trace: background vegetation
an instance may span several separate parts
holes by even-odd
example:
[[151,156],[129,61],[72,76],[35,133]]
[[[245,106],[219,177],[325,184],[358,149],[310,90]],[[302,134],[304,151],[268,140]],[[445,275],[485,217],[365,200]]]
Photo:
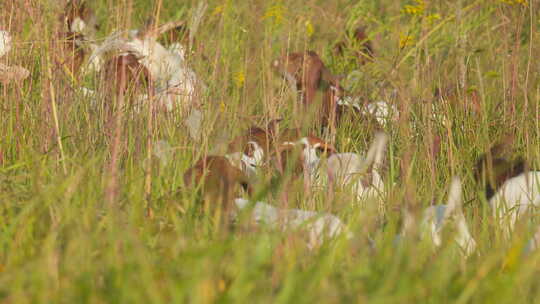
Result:
[[[198,52],[189,61],[209,88],[202,107],[205,117],[202,142],[192,142],[180,120],[182,113],[160,114],[149,127],[146,115],[126,115],[123,123],[125,146],[121,153],[119,200],[112,206],[103,200],[110,155],[110,134],[101,114],[75,87],[80,85],[57,71],[54,60],[61,5],[53,0],[1,1],[0,6],[0,28],[11,31],[16,46],[7,59],[28,68],[33,75],[26,82],[0,87],[0,301],[8,303],[50,302],[146,302],[264,302],[477,303],[540,302],[538,283],[540,254],[523,255],[522,251],[534,225],[521,225],[510,243],[495,232],[484,198],[472,181],[472,167],[479,154],[509,133],[517,136],[515,154],[522,154],[535,166],[539,155],[540,43],[539,3],[525,0],[430,1],[210,0],[197,35]],[[347,195],[332,203],[318,198],[316,206],[301,207],[335,212],[359,235],[351,241],[339,240],[310,252],[295,234],[287,235],[264,229],[255,232],[241,229],[228,233],[221,232],[213,217],[197,208],[198,196],[183,189],[182,175],[202,154],[221,153],[228,140],[253,124],[264,125],[272,118],[284,117],[283,126],[295,127],[295,99],[281,78],[271,70],[270,61],[286,51],[316,50],[334,73],[348,75],[345,87],[364,98],[389,100],[400,108],[400,119],[386,128],[391,137],[385,179],[388,186],[387,224],[382,230],[370,212],[353,205]],[[414,239],[397,247],[393,239],[399,228],[400,207],[408,204],[414,210],[443,199],[451,175],[460,175],[466,184],[464,211],[478,246],[476,254],[465,260],[451,241],[438,250]],[[89,2],[98,15],[100,40],[115,29],[138,28],[152,14],[164,22],[190,17],[199,1],[98,0]],[[333,56],[332,47],[358,25],[365,25],[375,48],[376,60],[360,68],[347,58]],[[352,121],[339,129],[335,144],[340,151],[365,151],[374,129],[363,121]],[[453,87],[479,92],[481,108],[479,112],[441,102],[433,93],[436,87]],[[146,138],[167,141],[173,148],[168,162],[147,158]],[[441,136],[441,152],[435,157],[429,152],[434,136]],[[83,85],[94,88],[99,80],[92,75],[83,80]],[[149,196],[145,191],[146,168],[151,168]],[[432,104],[445,119],[432,119]],[[50,82],[56,87],[56,99],[50,100]],[[319,134],[320,130],[307,127],[306,132]],[[53,115],[51,101],[55,104],[57,118]]]

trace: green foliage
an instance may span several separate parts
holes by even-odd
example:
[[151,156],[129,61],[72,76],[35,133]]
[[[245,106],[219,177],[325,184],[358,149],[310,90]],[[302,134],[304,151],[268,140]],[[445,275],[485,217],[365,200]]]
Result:
[[[126,108],[119,176],[119,205],[112,209],[103,200],[110,159],[111,131],[103,105],[95,106],[62,77],[55,78],[60,135],[56,133],[50,107],[46,57],[54,58],[54,32],[58,10],[38,1],[0,5],[0,28],[11,28],[17,43],[8,60],[26,66],[33,75],[23,83],[0,87],[0,302],[89,303],[269,302],[290,303],[337,302],[402,303],[532,303],[540,301],[538,281],[540,254],[522,255],[533,224],[519,226],[511,243],[496,233],[489,211],[470,175],[477,157],[493,143],[509,133],[517,136],[515,153],[524,155],[536,168],[539,155],[539,84],[538,3],[522,1],[390,1],[210,0],[196,38],[204,55],[190,57],[190,63],[209,87],[201,106],[206,118],[201,142],[191,141],[182,122],[183,113],[157,114],[151,135],[148,131],[148,117]],[[387,225],[374,224],[376,215],[352,204],[351,196],[341,195],[342,201],[326,202],[324,193],[315,193],[315,203],[300,202],[298,206],[324,211],[333,210],[357,234],[353,240],[338,239],[313,252],[307,249],[299,233],[286,234],[263,227],[256,230],[241,222],[233,231],[223,231],[212,213],[200,207],[201,198],[183,186],[183,174],[200,156],[217,150],[252,124],[264,125],[269,119],[284,117],[283,127],[298,127],[322,136],[318,127],[296,125],[295,97],[269,64],[285,51],[317,50],[334,73],[348,76],[345,87],[366,100],[391,100],[402,112],[399,120],[388,125],[385,131],[391,136],[384,179],[389,188]],[[465,182],[466,216],[478,246],[476,254],[466,260],[451,240],[436,250],[427,242],[412,238],[397,245],[394,235],[400,231],[399,212],[407,203],[422,208],[434,200],[443,202],[452,175],[460,175]],[[114,1],[90,1],[101,23],[99,40],[128,20],[135,29],[156,11],[158,0]],[[375,60],[362,66],[354,65],[349,58],[336,58],[331,49],[359,25],[365,25],[375,49]],[[376,127],[359,117],[351,117],[338,129],[335,143],[339,151],[365,152]],[[150,203],[154,217],[146,217],[145,176],[148,166],[146,137],[169,142],[174,151],[168,163],[152,158]],[[161,22],[190,18],[199,1],[162,0]],[[465,86],[453,105],[433,97],[434,88]],[[481,110],[477,114],[462,106],[471,87],[479,91]],[[440,154],[435,158],[429,156],[430,141],[435,134],[441,137]],[[275,203],[272,184],[263,189],[264,200]],[[94,74],[82,83],[99,89],[100,80]],[[64,157],[60,152],[57,136],[64,147]],[[301,190],[290,197],[305,198]],[[433,119],[433,113],[444,116],[444,120]]]

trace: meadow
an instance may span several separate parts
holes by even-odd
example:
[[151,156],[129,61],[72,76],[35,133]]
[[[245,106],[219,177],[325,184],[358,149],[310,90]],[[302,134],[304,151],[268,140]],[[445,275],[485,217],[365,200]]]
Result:
[[[75,80],[57,61],[63,1],[45,0],[0,1],[0,27],[13,35],[13,50],[0,60],[25,67],[31,74],[24,81],[0,85],[0,303],[204,303],[221,302],[244,303],[540,303],[540,253],[524,250],[537,225],[534,215],[519,223],[509,240],[496,227],[483,192],[472,176],[476,160],[493,145],[511,135],[514,139],[508,158],[524,157],[533,169],[540,165],[540,62],[540,2],[525,0],[427,1],[269,0],[104,0],[86,1],[95,12],[99,29],[96,35],[99,42],[116,30],[141,28],[150,16],[162,23],[173,20],[191,21],[201,2],[205,5],[188,63],[206,85],[199,107],[204,117],[198,140],[189,135],[183,110],[153,113],[122,107],[112,127],[103,110],[77,87],[97,89],[110,79],[91,73]],[[273,119],[282,118],[280,128],[301,128],[303,133],[324,136],[321,126],[298,123],[301,111],[296,95],[270,64],[283,53],[315,50],[332,73],[343,76],[344,89],[365,99],[389,101],[399,109],[399,118],[383,127],[389,139],[384,162],[384,207],[370,201],[358,203],[346,190],[327,201],[324,188],[307,196],[301,187],[290,188],[291,207],[328,212],[338,216],[356,236],[351,239],[340,237],[312,250],[307,247],[300,233],[248,228],[241,223],[229,230],[219,223],[219,213],[201,206],[201,193],[185,186],[182,174],[204,155],[223,155],[230,140],[253,125],[264,126]],[[466,258],[452,240],[453,229],[445,233],[443,245],[436,248],[426,239],[413,235],[396,244],[396,236],[401,230],[403,208],[407,208],[417,218],[428,205],[445,202],[451,177],[460,176],[464,186],[463,212],[477,245],[475,252]],[[363,119],[349,119],[338,127],[332,142],[338,151],[365,153],[377,127]],[[349,39],[351,31],[363,25],[374,49],[374,59],[362,66],[346,54],[338,57],[333,51],[337,42]],[[268,175],[256,187],[256,199],[279,205],[279,196]],[[446,87],[459,91],[452,103],[434,93]],[[479,96],[475,105],[465,96],[473,91]],[[433,142],[438,138],[441,145],[434,151]]]

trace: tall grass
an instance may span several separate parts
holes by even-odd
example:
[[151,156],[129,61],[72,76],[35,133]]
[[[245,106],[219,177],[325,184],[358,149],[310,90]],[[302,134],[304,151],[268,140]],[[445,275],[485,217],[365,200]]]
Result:
[[[44,1],[1,1],[0,6],[0,28],[10,30],[15,40],[14,51],[4,59],[24,66],[32,72],[31,79],[0,88],[0,301],[8,303],[50,302],[156,302],[242,302],[499,303],[539,302],[539,254],[521,254],[533,226],[520,225],[510,243],[497,233],[481,191],[473,184],[471,172],[474,161],[490,144],[508,134],[516,134],[516,151],[538,166],[540,81],[538,2],[513,0],[441,1],[386,1],[210,0],[196,37],[196,48],[206,56],[191,55],[190,62],[208,87],[201,106],[206,118],[200,142],[191,140],[181,119],[183,113],[136,114],[124,107],[124,117],[118,121],[118,142],[114,141],[102,111],[74,88],[81,85],[99,88],[99,79],[93,74],[77,82],[66,75],[55,59],[61,4]],[[344,84],[359,96],[393,101],[400,109],[400,119],[385,130],[391,137],[387,157],[387,223],[382,229],[374,209],[358,207],[345,192],[334,202],[324,202],[325,193],[314,193],[316,205],[306,204],[304,192],[293,193],[299,207],[336,212],[358,236],[352,240],[338,240],[310,252],[297,234],[285,234],[263,228],[256,231],[240,228],[224,234],[212,215],[198,209],[199,196],[183,186],[182,173],[204,154],[222,153],[229,140],[253,124],[264,125],[272,118],[283,117],[282,127],[303,127],[307,133],[321,134],[319,128],[295,125],[296,99],[282,79],[271,70],[270,61],[286,51],[301,51],[307,49],[317,51],[335,74],[356,74]],[[396,246],[394,235],[399,231],[399,209],[406,205],[417,213],[434,200],[444,202],[451,175],[460,175],[465,182],[466,216],[479,246],[475,255],[465,260],[451,240],[436,250],[428,242],[412,238]],[[164,22],[180,17],[189,20],[199,1],[164,0],[160,2],[144,0],[89,0],[101,24],[99,39],[118,28],[137,28],[152,14]],[[376,61],[361,67],[331,54],[334,43],[345,38],[345,29],[353,30],[358,22],[367,26],[375,47]],[[365,152],[374,130],[364,121],[349,121],[339,128],[335,143],[339,151]],[[451,86],[478,90],[482,109],[476,113],[442,103],[433,97],[434,88]],[[160,162],[148,151],[157,140],[165,140],[173,147],[169,163]],[[105,201],[112,166],[116,168],[117,195]],[[430,146],[435,134],[441,137],[441,152],[435,157],[430,156]],[[432,103],[446,121],[432,119]],[[275,201],[270,194],[264,200]]]

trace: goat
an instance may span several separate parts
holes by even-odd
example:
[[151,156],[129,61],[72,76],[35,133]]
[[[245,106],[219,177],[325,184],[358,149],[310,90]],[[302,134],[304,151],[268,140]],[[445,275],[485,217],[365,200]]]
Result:
[[173,50],[166,48],[157,41],[158,36],[179,25],[182,22],[169,22],[159,27],[155,27],[151,24],[147,25],[142,31],[130,31],[127,38],[123,38],[119,33],[111,35],[100,47],[93,52],[90,61],[94,58],[110,51],[114,51],[118,54],[131,54],[137,59],[138,63],[146,68],[151,79],[154,84],[156,99],[163,107],[167,111],[171,111],[176,108],[183,108],[188,105],[193,105],[196,100],[196,89],[199,87],[204,88],[204,84],[199,81],[195,73],[188,67],[184,57],[185,50],[181,45]]
[[[337,153],[329,156],[326,164],[327,168],[327,172],[330,189],[328,193],[332,196],[336,185],[344,186],[349,185],[354,189],[356,198],[358,200],[377,197],[384,191],[384,183],[379,172],[382,163],[388,136],[382,132],[377,132],[365,158],[355,153]],[[367,180],[365,175],[369,170],[371,174],[371,181]]]
[[[476,250],[476,242],[469,232],[468,226],[461,207],[462,199],[462,184],[460,178],[454,177],[450,185],[447,203],[428,207],[424,210],[420,226],[420,231],[422,238],[429,234],[431,240],[436,247],[442,246],[442,232],[446,225],[451,221],[454,223],[457,231],[454,239],[462,251],[465,257],[469,256]],[[406,211],[404,215],[405,219],[401,235],[406,234],[411,227],[415,219]]]
[[206,156],[201,159],[192,167],[187,170],[184,174],[184,186],[189,187],[197,185],[201,185],[203,195],[205,202],[220,202],[220,207],[229,212],[235,194],[238,190],[239,185],[250,195],[252,194],[252,189],[249,178],[240,170],[231,164],[227,158],[222,156]]
[[314,101],[316,92],[321,86],[321,82],[333,83],[337,78],[333,75],[332,75],[318,55],[318,54],[312,51],[308,51],[304,53],[290,53],[281,57],[281,58],[273,60],[272,65],[274,69],[288,81],[293,88],[300,92],[301,100],[302,104],[307,105],[311,105]]
[[[31,74],[26,68],[19,66],[10,66],[0,63],[0,83],[5,84],[15,82],[19,82],[27,78]],[[6,55],[11,51],[12,43],[12,39],[10,34],[6,31],[0,30],[0,58]]]
[[[82,72],[85,73],[89,70],[83,64],[89,52],[97,49],[98,45],[88,40],[94,39],[95,32],[99,29],[93,10],[87,6],[85,1],[77,0],[71,0],[66,5],[61,18],[65,28],[65,31],[59,33],[59,38],[63,41],[61,45],[62,53],[61,64],[65,67],[72,77],[78,77]],[[103,64],[103,60],[101,56],[97,56],[86,65],[93,70],[99,71]]]
[[226,157],[237,167],[243,169],[241,170],[250,177],[257,175],[257,168],[262,165],[265,157],[271,154],[271,148],[276,133],[277,123],[282,119],[276,119],[269,122],[265,129],[255,126],[250,127],[245,133],[237,136],[231,141],[227,148],[227,153]]
[[328,213],[322,213],[297,209],[284,209],[278,208],[263,202],[257,202],[252,205],[248,200],[238,197],[235,201],[236,208],[240,210],[250,210],[250,214],[251,220],[260,225],[265,225],[272,229],[284,231],[297,230],[302,230],[308,232],[308,248],[313,249],[321,245],[326,241],[337,237],[343,234],[349,239],[353,237],[352,234],[338,217]]
[[383,100],[367,102],[362,102],[356,97],[348,96],[343,88],[336,82],[330,84],[324,95],[323,104],[323,110],[321,111],[322,119],[322,126],[326,127],[330,125],[332,120],[334,121],[334,125],[337,126],[344,116],[348,113],[361,117],[369,121],[375,120],[380,128],[385,128],[392,121],[397,121],[399,114],[397,107],[393,104]]
[[522,173],[505,181],[494,195],[489,201],[490,206],[494,217],[498,222],[504,232],[506,237],[509,237],[519,218],[532,208],[540,205],[540,171],[531,171]]
[[533,207],[540,205],[540,171],[528,171],[528,164],[521,158],[510,160],[508,158],[512,153],[512,148],[514,140],[513,136],[507,136],[503,141],[492,146],[489,151],[480,157],[476,164],[474,172],[474,176],[477,182],[485,187],[485,194],[494,217],[504,232],[506,237],[509,237],[518,219]]
[[12,44],[11,39],[12,41],[11,36],[8,31],[0,30],[0,58],[4,56],[8,53],[10,52]]
[[144,96],[144,94],[148,92],[148,88],[150,85],[151,78],[148,69],[139,63],[138,59],[132,54],[125,54],[111,57],[104,65],[104,81],[106,86],[112,86],[109,90],[110,92],[114,92],[117,97],[121,94],[125,95],[129,92],[133,92],[130,96],[140,100],[140,96]]

